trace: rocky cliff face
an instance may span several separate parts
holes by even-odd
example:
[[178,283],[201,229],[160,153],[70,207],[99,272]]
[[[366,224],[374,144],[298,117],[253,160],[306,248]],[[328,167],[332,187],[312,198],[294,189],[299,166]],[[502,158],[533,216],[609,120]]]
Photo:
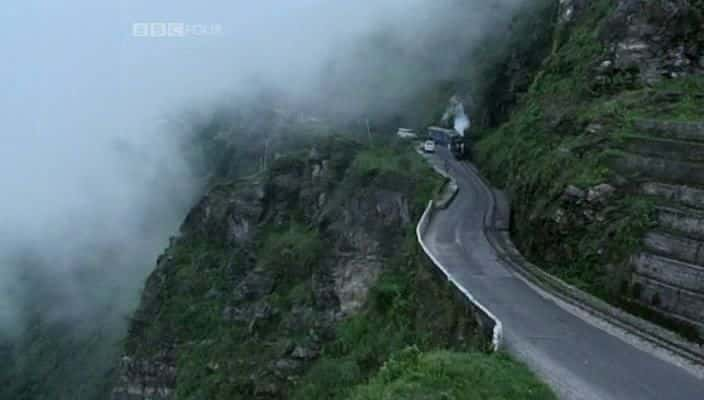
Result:
[[487,135],[479,145],[479,158],[485,172],[512,192],[515,209],[514,236],[525,254],[555,274],[620,306],[670,327],[693,339],[704,320],[694,310],[702,308],[700,266],[691,253],[698,245],[698,193],[704,182],[699,174],[700,110],[702,106],[704,39],[703,5],[697,1],[677,0],[656,2],[639,0],[561,1],[550,52],[541,66],[533,71],[533,81],[507,123]]
[[[377,288],[401,252],[404,237],[410,237],[422,203],[416,196],[426,196],[438,181],[415,156],[404,151],[399,163],[407,170],[387,169],[376,162],[395,162],[340,138],[297,154],[278,157],[263,176],[216,185],[188,214],[178,236],[160,258],[147,282],[140,307],[132,319],[113,400],[194,398],[288,398],[295,395],[296,385],[317,362],[325,346],[336,340],[340,324],[370,308],[372,302],[383,308],[385,292]],[[438,300],[422,307],[454,308]],[[473,325],[468,318],[466,323],[465,336],[472,336]],[[455,333],[438,332],[441,337],[455,337]],[[371,292],[376,291],[378,300],[370,302]],[[374,372],[373,357],[367,373]],[[438,319],[432,316],[421,324]]]
[[[651,1],[639,0],[619,0],[608,6],[613,7],[608,16],[601,22],[602,26],[599,32],[599,38],[604,46],[604,54],[598,59],[594,60],[597,81],[605,82],[617,76],[629,80],[634,84],[654,84],[664,79],[670,79],[704,72],[704,35],[700,3],[686,0]],[[588,9],[586,1],[573,0],[563,2],[561,12],[561,24],[568,25],[579,20]]]

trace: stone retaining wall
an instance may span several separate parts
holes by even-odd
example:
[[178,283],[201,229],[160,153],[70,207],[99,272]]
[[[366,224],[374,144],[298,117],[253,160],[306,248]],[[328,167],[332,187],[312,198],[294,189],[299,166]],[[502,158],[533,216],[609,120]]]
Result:
[[[490,190],[493,198],[494,211],[490,213],[494,222],[486,223],[486,235],[489,241],[495,249],[498,255],[509,267],[532,283],[561,300],[576,307],[637,337],[698,365],[704,365],[704,347],[687,341],[676,334],[652,323],[637,317],[613,306],[553,276],[526,260],[512,242],[507,226],[501,224],[496,221],[509,219],[510,207],[497,205],[496,191]],[[492,187],[477,173],[480,178],[487,188]],[[499,202],[507,200],[499,198]]]

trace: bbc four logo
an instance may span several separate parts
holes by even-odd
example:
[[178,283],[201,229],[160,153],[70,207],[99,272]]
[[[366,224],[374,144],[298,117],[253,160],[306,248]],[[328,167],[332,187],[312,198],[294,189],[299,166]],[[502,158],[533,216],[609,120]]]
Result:
[[223,34],[223,28],[221,24],[188,24],[181,22],[141,22],[132,24],[132,37],[151,38],[181,38],[191,36],[217,36]]

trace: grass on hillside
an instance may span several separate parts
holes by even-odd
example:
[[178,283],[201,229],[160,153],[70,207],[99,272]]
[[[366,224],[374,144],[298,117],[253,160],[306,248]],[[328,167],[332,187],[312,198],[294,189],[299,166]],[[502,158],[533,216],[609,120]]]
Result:
[[511,360],[507,356],[485,352],[489,347],[478,334],[475,322],[456,302],[449,284],[443,284],[433,272],[432,267],[421,255],[413,233],[409,230],[403,247],[372,290],[368,305],[362,313],[343,322],[338,328],[336,340],[325,346],[322,357],[313,365],[296,387],[292,398],[297,400],[320,399],[342,400],[383,399],[502,399],[510,400],[537,399],[554,399],[553,393],[524,366]]
[[450,400],[482,400],[486,399],[505,400],[548,400],[557,398],[545,384],[539,382],[527,368],[501,355],[488,355],[484,353],[462,353],[443,351],[424,353],[413,347],[404,350],[384,365],[377,375],[366,384],[356,388],[347,400],[425,399]]
[[[412,226],[404,234],[402,245],[397,248],[396,255],[387,261],[385,271],[371,290],[368,304],[361,313],[338,325],[336,339],[324,347],[322,355],[297,384],[292,399],[389,399],[393,398],[458,399],[484,398],[509,399],[552,399],[554,395],[524,367],[503,356],[481,353],[489,347],[478,334],[475,321],[456,303],[451,286],[434,275],[433,267],[423,256],[416,241]],[[412,178],[418,198],[411,212],[419,214],[432,194],[444,181],[429,168],[428,164],[405,144],[399,147],[381,146],[367,148],[357,155],[351,165],[350,177],[372,179],[376,182],[386,179]]]
[[[422,212],[428,202],[444,183],[442,178],[435,173],[423,158],[419,156],[407,142],[399,142],[382,143],[370,146],[358,153],[351,165],[350,174],[364,183],[374,181],[379,185],[390,189],[394,189],[413,194],[411,207],[413,212]],[[401,182],[405,183],[405,187],[401,187]]]
[[[323,252],[323,241],[318,230],[294,222],[281,229],[270,230],[260,245],[258,253],[258,265],[267,269],[271,269],[284,276],[309,276],[317,265]],[[300,271],[291,271],[291,266],[295,266]]]

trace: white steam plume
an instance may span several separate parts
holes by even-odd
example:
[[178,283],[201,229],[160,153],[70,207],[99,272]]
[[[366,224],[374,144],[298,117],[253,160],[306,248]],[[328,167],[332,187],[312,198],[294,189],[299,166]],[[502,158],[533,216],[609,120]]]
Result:
[[459,103],[455,111],[454,124],[454,128],[460,135],[464,136],[467,129],[471,127],[470,119],[466,114],[464,109],[464,105],[461,103]]

